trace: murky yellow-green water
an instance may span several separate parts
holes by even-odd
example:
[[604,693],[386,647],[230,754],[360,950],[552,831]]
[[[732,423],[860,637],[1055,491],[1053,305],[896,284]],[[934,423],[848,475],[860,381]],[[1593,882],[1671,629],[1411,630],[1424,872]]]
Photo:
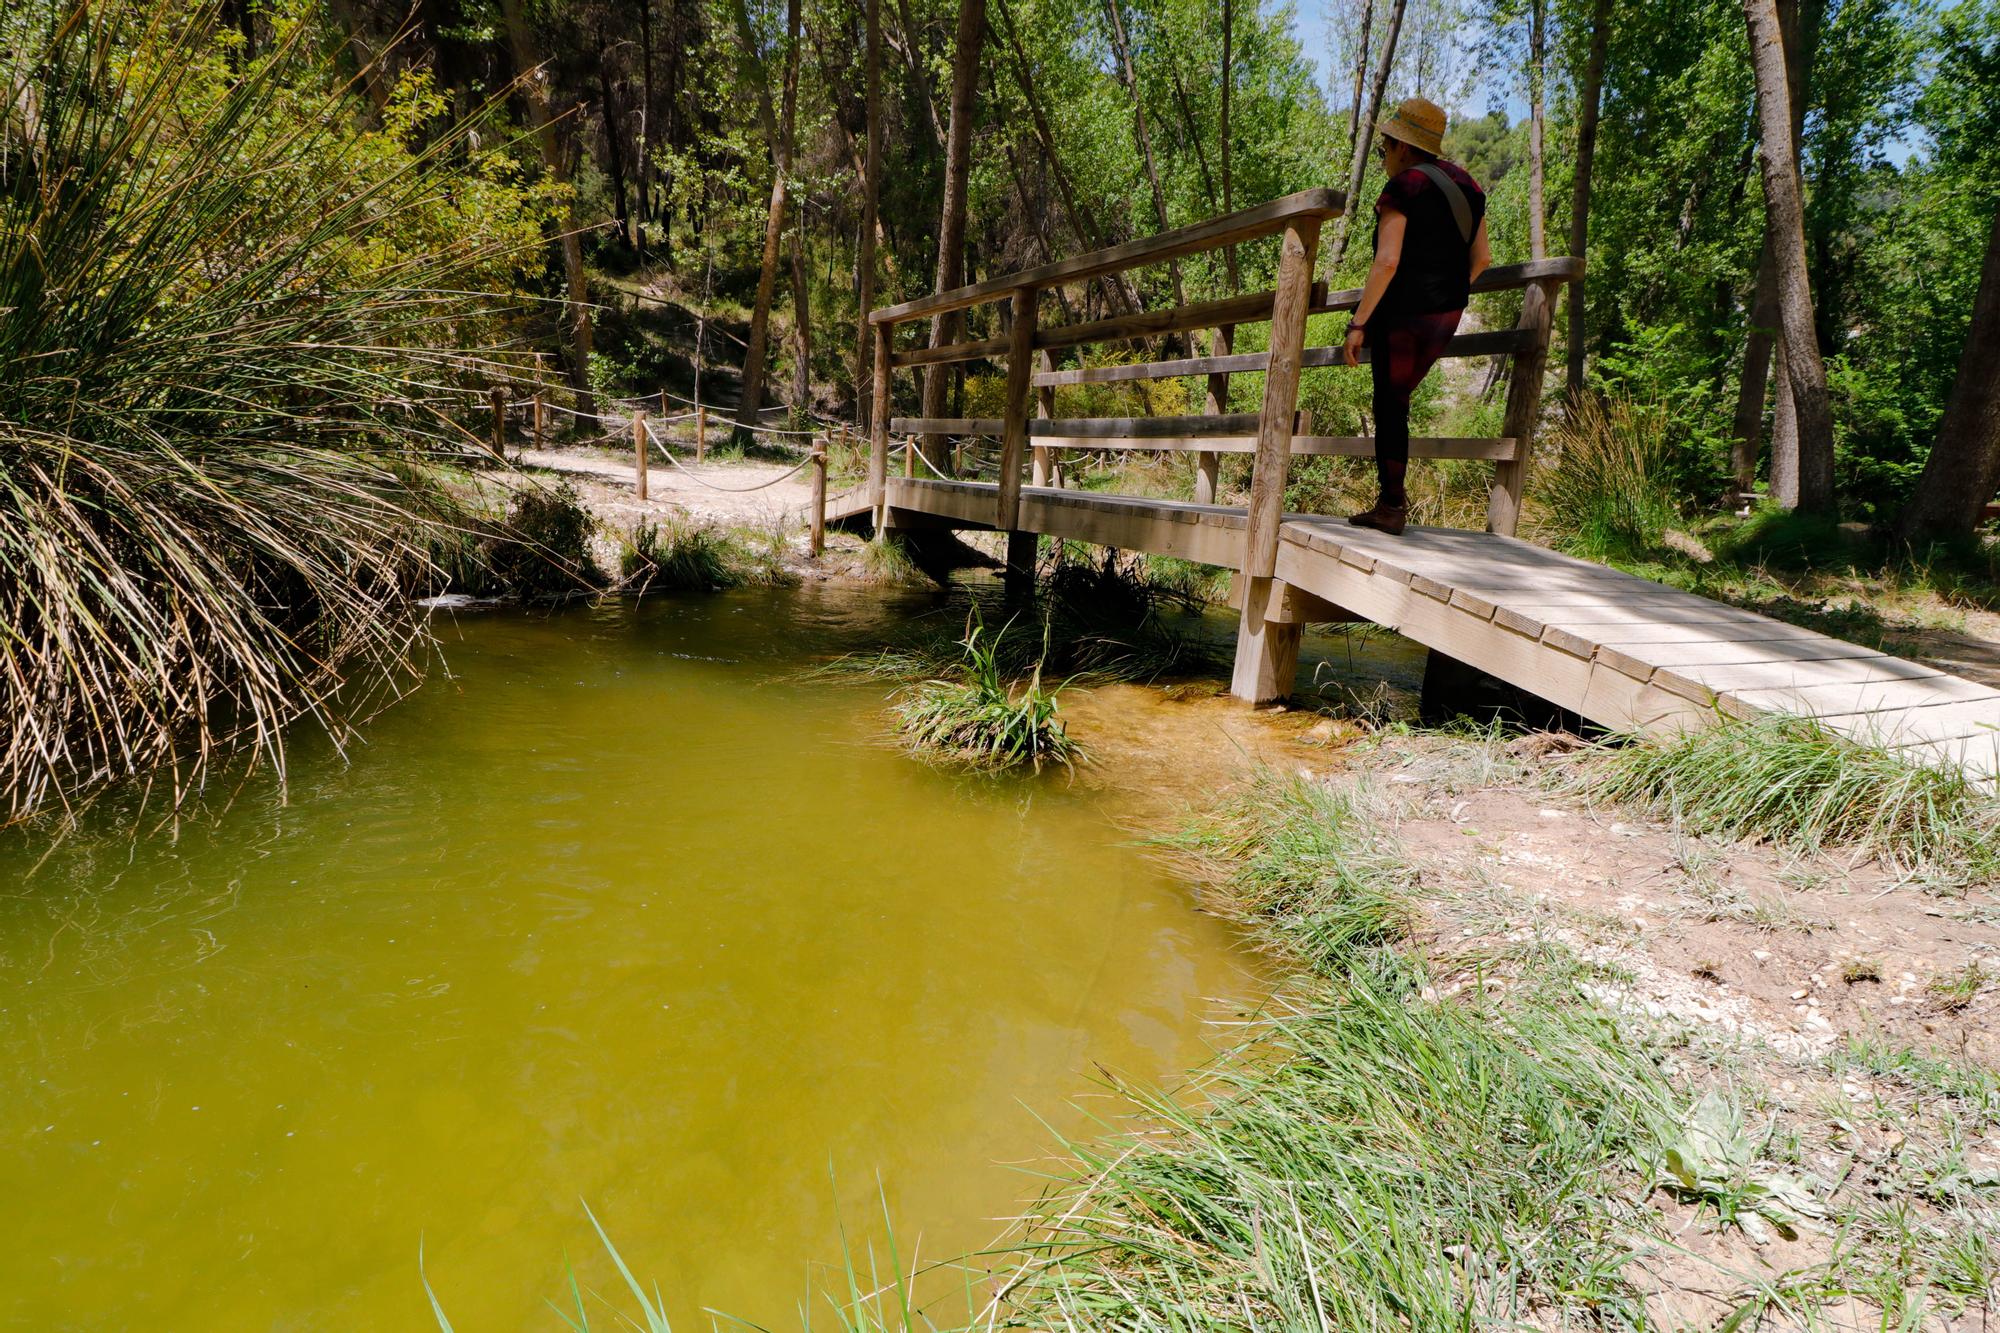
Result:
[[879,1175],[903,1246],[934,1258],[986,1243],[1035,1182],[1006,1163],[1035,1159],[1058,1131],[1083,1131],[1093,1064],[1167,1082],[1207,1055],[1211,1020],[1258,990],[1224,926],[1193,911],[1188,889],[1128,844],[1103,799],[1055,780],[997,783],[936,775],[880,744],[880,684],[797,680],[803,661],[870,638],[879,596],[812,591],[656,602],[636,609],[464,616],[446,632],[450,669],[374,722],[346,762],[302,740],[286,806],[254,787],[218,819],[140,841],[87,832],[50,853],[17,830],[0,843],[0,1326],[46,1329],[360,1329],[432,1327],[417,1255],[458,1330],[554,1328],[567,1251],[586,1287],[617,1282],[581,1211],[587,1199],[638,1273],[658,1281],[681,1327],[704,1327],[703,1306],[791,1325],[812,1265],[840,1259],[838,1222],[880,1236]]

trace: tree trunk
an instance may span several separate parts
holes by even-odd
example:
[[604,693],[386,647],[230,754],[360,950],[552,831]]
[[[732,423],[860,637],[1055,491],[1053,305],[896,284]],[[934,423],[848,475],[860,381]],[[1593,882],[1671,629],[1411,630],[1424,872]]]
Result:
[[653,52],[652,0],[639,0],[642,92],[639,99],[638,158],[635,168],[635,199],[638,221],[635,243],[639,257],[644,260],[646,243],[645,225],[651,214],[649,203],[648,176],[651,169],[651,139],[655,90]]
[[[953,73],[936,272],[936,290],[941,292],[962,285],[964,237],[971,131],[985,24],[985,0],[960,0],[954,52]],[[923,386],[922,416],[943,417],[951,366],[935,365],[927,369]],[[957,340],[963,317],[958,311],[933,317],[930,332],[930,347],[940,347]],[[940,437],[926,437],[934,459]]]
[[[1138,88],[1121,12],[1122,0],[1103,0],[1121,76],[1132,102],[1135,138],[1140,149],[1154,204],[1158,224],[1161,231],[1169,229],[1167,210],[1145,117],[1142,97]],[[1178,260],[1168,260],[1176,307],[1187,305]]]
[[1531,0],[1531,16],[1529,62],[1530,106],[1530,168],[1529,191],[1530,254],[1533,260],[1546,257],[1545,155],[1545,109],[1544,105],[1546,24],[1546,0]]
[[1351,229],[1349,224],[1354,214],[1367,160],[1368,150],[1392,65],[1407,0],[1393,0],[1383,48],[1360,129],[1355,139],[1346,190],[1346,207],[1340,217],[1335,220],[1335,232],[1327,269],[1329,273],[1337,272],[1344,256]]
[[917,90],[919,103],[924,112],[934,145],[941,152],[947,151],[946,133],[940,123],[937,112],[934,94],[924,63],[915,25],[908,0],[897,0],[903,38],[903,51],[911,73],[912,85]]
[[597,59],[600,106],[606,145],[607,166],[611,179],[615,219],[620,234],[629,244],[633,243],[630,213],[627,206],[626,176],[620,138],[620,120],[610,80],[608,42],[601,29],[598,36]]
[[811,347],[810,296],[805,251],[806,218],[803,210],[798,210],[793,221],[791,255],[791,283],[793,291],[794,318],[791,339],[793,366],[791,405],[795,426],[805,421],[811,411]]
[[[557,241],[564,261],[566,293],[563,321],[568,337],[568,375],[577,403],[578,417],[593,429],[602,429],[590,380],[592,332],[587,283],[582,254],[579,225],[572,200]],[[521,87],[528,107],[530,128],[535,136],[545,169],[558,184],[569,181],[569,161],[548,103],[535,34],[527,21],[521,0],[500,0],[513,60],[522,77]]]
[[1899,517],[1899,530],[1906,539],[1957,536],[1970,533],[1979,521],[1982,510],[2000,488],[2000,211],[1995,211],[1972,317],[1953,389],[1931,451],[1913,497]]
[[1802,201],[1784,47],[1774,0],[1743,0],[1757,83],[1767,215],[1773,240],[1780,328],[1784,336],[1783,360],[1798,422],[1798,509],[1810,513],[1830,513],[1833,508],[1833,452],[1831,415],[1825,369],[1816,337],[1806,262]]
[[881,29],[880,0],[865,0],[865,160],[862,175],[863,197],[857,261],[859,276],[858,314],[854,366],[856,431],[864,436],[871,430],[869,414],[872,395],[869,314],[875,302],[875,258],[879,203],[882,140],[881,117]]
[[772,177],[761,266],[744,363],[741,398],[736,419],[738,439],[746,442],[761,410],[766,376],[770,312],[782,245],[785,208],[792,156],[792,142],[800,52],[800,0],[787,0],[788,49],[783,87],[781,116],[773,112],[768,86],[744,0],[736,0],[734,9],[745,72],[758,92],[758,107],[768,143],[772,167]]
[[1354,70],[1352,102],[1350,112],[1350,130],[1349,153],[1351,158],[1361,131],[1361,119],[1362,101],[1365,90],[1373,12],[1373,0],[1363,0]]
[[1776,322],[1775,262],[1771,253],[1771,240],[1768,228],[1761,249],[1750,314],[1738,399],[1734,417],[1731,456],[1732,473],[1739,492],[1747,494],[1754,489]]
[[[1594,0],[1590,45],[1583,86],[1579,92],[1579,125],[1570,219],[1570,252],[1573,257],[1586,258],[1592,173],[1611,15],[1610,0]],[[1581,393],[1585,379],[1586,319],[1584,283],[1588,278],[1570,283],[1567,295],[1569,313],[1566,354],[1567,386],[1572,397]]]
[[[1221,61],[1219,149],[1224,214],[1233,212],[1232,155],[1230,120],[1233,79],[1233,0],[1222,0],[1223,35]],[[1231,293],[1235,294],[1239,288],[1236,246],[1232,243],[1224,251],[1226,273]]]
[[[1732,469],[1739,491],[1749,493],[1754,487],[1771,360],[1780,319],[1777,296],[1777,269],[1767,208],[1767,220],[1754,287],[1739,396],[1733,424]],[[1825,0],[1777,0],[1778,27],[1785,47],[1785,70],[1794,145],[1799,142],[1810,88],[1810,78]],[[1786,507],[1796,503],[1797,484],[1796,420],[1786,402],[1774,416],[1772,494],[1792,496]],[[1780,401],[1790,394],[1789,381],[1781,374],[1774,390]],[[1787,473],[1781,483],[1775,467],[1782,454]],[[1787,431],[1781,447],[1775,433]]]

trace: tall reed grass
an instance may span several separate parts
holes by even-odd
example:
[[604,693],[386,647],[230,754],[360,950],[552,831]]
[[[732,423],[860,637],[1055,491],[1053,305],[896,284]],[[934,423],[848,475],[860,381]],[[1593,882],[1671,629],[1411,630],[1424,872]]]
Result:
[[422,401],[476,357],[452,350],[486,329],[498,302],[478,294],[530,253],[539,225],[498,173],[493,148],[472,152],[463,123],[415,145],[414,124],[436,108],[419,79],[376,131],[362,131],[347,91],[301,21],[255,60],[230,54],[213,6],[169,3],[39,6],[9,12],[11,51],[0,60],[0,547],[0,821],[73,796],[102,778],[165,769],[176,801],[196,787],[217,753],[242,746],[283,770],[285,725],[308,714],[330,725],[400,678],[422,627],[405,594],[430,578],[435,535],[456,523],[456,506],[421,457],[471,437]]
[[1541,456],[1530,473],[1540,511],[1536,524],[1551,545],[1591,559],[1631,556],[1655,549],[1678,518],[1665,416],[1661,409],[1624,399],[1583,395],[1540,440]]

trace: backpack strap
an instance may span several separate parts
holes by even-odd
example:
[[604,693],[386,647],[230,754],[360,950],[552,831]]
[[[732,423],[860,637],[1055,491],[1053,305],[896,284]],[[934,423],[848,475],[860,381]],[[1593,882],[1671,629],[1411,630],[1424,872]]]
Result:
[[1448,204],[1463,242],[1469,246],[1474,237],[1474,225],[1469,202],[1460,188],[1436,163],[1419,163],[1416,169],[1427,177],[1443,194]]

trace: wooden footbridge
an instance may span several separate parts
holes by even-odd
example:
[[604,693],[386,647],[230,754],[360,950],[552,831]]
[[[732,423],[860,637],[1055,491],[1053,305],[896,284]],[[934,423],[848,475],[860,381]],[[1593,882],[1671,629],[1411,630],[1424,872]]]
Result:
[[[1182,558],[1234,569],[1240,618],[1231,692],[1254,704],[1290,694],[1305,623],[1368,620],[1603,726],[1657,731],[1775,710],[1817,716],[1837,732],[1908,749],[1914,759],[2000,773],[2000,692],[1894,657],[1538,547],[1514,537],[1541,400],[1555,288],[1582,275],[1580,259],[1553,259],[1489,270],[1474,291],[1525,289],[1517,327],[1456,336],[1447,356],[1511,356],[1513,368],[1500,438],[1413,440],[1412,459],[1476,459],[1493,463],[1486,532],[1416,527],[1395,538],[1324,516],[1283,511],[1292,455],[1372,456],[1373,439],[1314,435],[1296,410],[1301,371],[1339,363],[1339,347],[1305,345],[1308,315],[1355,308],[1359,291],[1328,292],[1312,278],[1320,229],[1343,209],[1340,192],[1320,188],[1160,235],[876,310],[872,434],[869,480],[857,511],[883,533],[979,529],[1005,533],[1009,570],[1030,571],[1040,535]],[[1050,326],[1041,320],[1047,295],[1099,280],[1116,293],[1124,271],[1274,238],[1279,246],[1275,289],[1184,306]],[[1196,503],[1088,492],[1053,486],[1055,450],[1176,450],[1194,455]],[[998,419],[892,418],[895,371],[996,359],[1006,363],[1004,415]],[[1205,376],[1208,410],[1188,417],[1060,418],[1053,416],[1059,386]],[[917,476],[919,439],[989,435],[1000,442],[997,482]],[[1209,329],[1212,355],[1058,369],[1054,357],[1087,346],[1186,335]],[[937,346],[897,344],[899,327],[999,302],[998,337]],[[1214,504],[1221,454],[1252,456],[1247,506]],[[1230,376],[1262,373],[1262,407],[1255,415],[1228,412]],[[1268,323],[1265,351],[1234,353],[1239,328]],[[891,436],[902,438],[902,475],[891,475]]]

